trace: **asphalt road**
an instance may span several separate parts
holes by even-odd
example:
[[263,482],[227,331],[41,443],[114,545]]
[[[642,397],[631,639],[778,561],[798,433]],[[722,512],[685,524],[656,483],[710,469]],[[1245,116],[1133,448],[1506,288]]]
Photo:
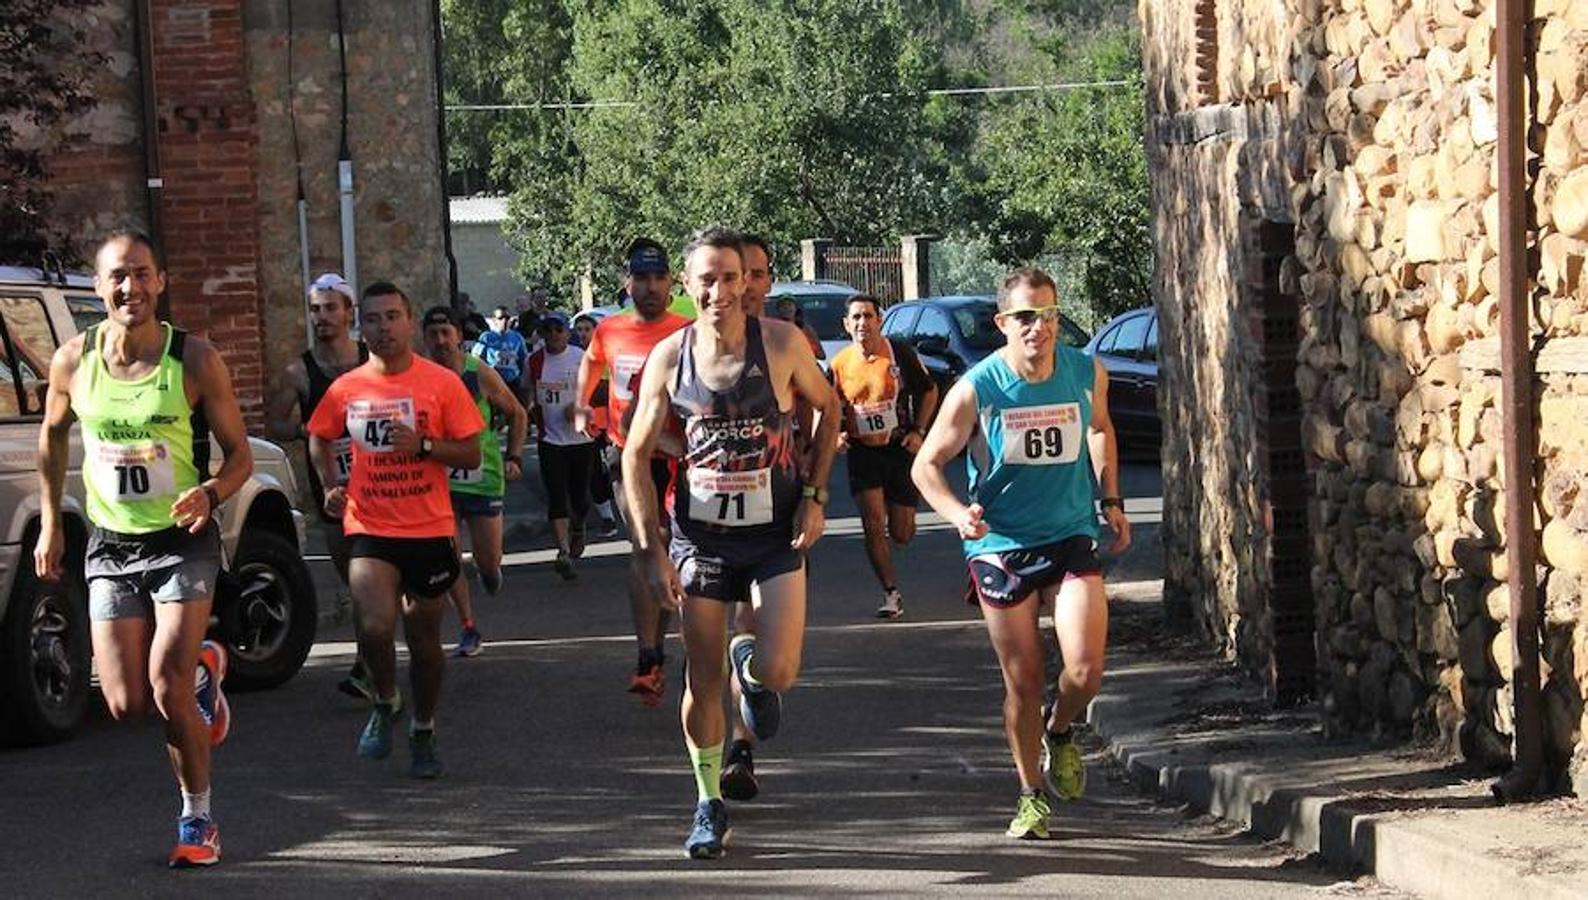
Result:
[[[870,617],[880,594],[866,565],[851,504],[836,502],[833,527],[815,554],[804,675],[786,703],[783,733],[758,753],[762,798],[730,808],[736,839],[726,859],[708,864],[686,860],[681,846],[695,798],[677,718],[677,645],[667,704],[645,709],[623,688],[634,657],[623,587],[624,544],[597,545],[571,587],[558,580],[540,552],[514,554],[504,595],[481,600],[478,616],[488,642],[481,657],[450,661],[438,735],[446,776],[431,784],[409,780],[405,747],[381,763],[357,759],[353,746],[366,711],[333,689],[353,650],[346,627],[326,632],[302,674],[280,690],[232,697],[234,729],[218,756],[214,807],[223,832],[224,862],[212,871],[175,873],[163,868],[179,804],[155,724],[117,727],[99,714],[72,743],[0,753],[0,894],[8,896],[125,896],[223,892],[227,896],[390,896],[493,893],[567,895],[1013,893],[1075,896],[1258,897],[1358,891],[1313,867],[1135,795],[1097,753],[1090,754],[1090,795],[1056,811],[1053,842],[1014,842],[1002,837],[1018,789],[1001,732],[997,665],[975,612],[959,600],[963,578],[956,540],[941,526],[928,525],[900,559],[907,614],[899,623],[880,623]],[[1157,564],[1153,501],[1135,500],[1138,548],[1115,567],[1119,581],[1152,577]],[[1156,472],[1133,468],[1127,482],[1132,498],[1157,496]]]

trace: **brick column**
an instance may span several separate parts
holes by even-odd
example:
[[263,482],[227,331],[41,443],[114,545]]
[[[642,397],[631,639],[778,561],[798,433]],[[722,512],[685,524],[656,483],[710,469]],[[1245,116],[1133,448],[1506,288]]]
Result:
[[247,69],[241,0],[150,0],[154,54],[153,72],[157,101],[158,142],[162,168],[162,235],[170,281],[168,292],[173,323],[207,337],[220,350],[230,370],[236,394],[251,432],[262,431],[264,406],[263,335],[258,270],[261,249],[255,171],[258,134]]

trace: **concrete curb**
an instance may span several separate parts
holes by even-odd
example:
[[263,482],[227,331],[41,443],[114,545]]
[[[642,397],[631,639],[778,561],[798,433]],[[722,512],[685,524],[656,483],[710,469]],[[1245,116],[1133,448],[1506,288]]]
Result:
[[1155,741],[1150,734],[1124,734],[1129,697],[1099,697],[1090,705],[1088,722],[1139,789],[1169,801],[1186,803],[1197,812],[1245,825],[1253,836],[1266,840],[1282,840],[1305,852],[1318,854],[1330,868],[1370,874],[1386,885],[1425,897],[1452,898],[1526,896],[1533,900],[1565,900],[1582,896],[1582,882],[1530,871],[1527,859],[1508,860],[1467,849],[1458,828],[1431,818],[1412,818],[1396,812],[1368,812],[1359,798],[1296,787],[1278,773],[1252,762],[1184,763],[1166,748],[1173,740]]

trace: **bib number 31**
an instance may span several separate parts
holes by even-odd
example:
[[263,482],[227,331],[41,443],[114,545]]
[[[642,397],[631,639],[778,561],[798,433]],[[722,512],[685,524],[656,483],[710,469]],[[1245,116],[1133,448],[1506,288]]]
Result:
[[1001,413],[1003,461],[1007,464],[1026,465],[1053,465],[1074,463],[1079,457],[1083,436],[1079,403],[1070,403],[1008,409]]

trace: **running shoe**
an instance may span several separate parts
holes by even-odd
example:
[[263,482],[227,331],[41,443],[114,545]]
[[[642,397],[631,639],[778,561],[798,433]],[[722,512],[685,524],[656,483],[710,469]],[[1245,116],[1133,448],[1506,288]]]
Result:
[[719,780],[722,794],[728,799],[739,801],[749,801],[758,795],[758,782],[755,775],[751,745],[743,741],[735,741],[731,746]]
[[1007,836],[1018,839],[1029,840],[1046,840],[1050,837],[1048,820],[1051,811],[1048,799],[1044,792],[1038,791],[1032,794],[1022,793],[1018,800],[1016,813],[1006,831]]
[[461,632],[454,655],[461,657],[471,657],[476,656],[482,651],[483,639],[480,633],[476,628],[468,627]]
[[389,756],[392,750],[392,731],[402,706],[400,695],[394,703],[378,702],[373,703],[368,721],[359,738],[357,746],[358,756],[370,759],[383,759]]
[[691,859],[717,859],[723,856],[731,834],[724,802],[719,799],[699,801],[695,811],[692,828],[685,844],[686,850]]
[[499,569],[495,573],[480,569],[478,573],[483,587],[487,595],[494,596],[499,594],[503,585],[504,577]]
[[205,640],[201,645],[196,682],[196,699],[201,716],[209,728],[212,748],[219,747],[229,734],[230,720],[229,705],[222,689],[227,667],[227,655],[223,646],[215,641]]
[[577,526],[570,529],[570,544],[569,555],[573,560],[582,559],[587,543],[587,531],[584,523],[580,522]]
[[1070,740],[1057,740],[1051,733],[1044,731],[1042,742],[1043,755],[1042,768],[1049,782],[1050,788],[1059,799],[1069,801],[1078,799],[1083,795],[1086,782],[1086,770],[1080,749]]
[[755,636],[750,634],[740,634],[732,639],[729,648],[729,656],[741,689],[740,711],[742,719],[758,740],[768,740],[776,734],[780,724],[781,700],[779,694],[750,682],[748,668],[755,649]]
[[189,816],[178,819],[178,840],[169,857],[168,863],[171,868],[191,868],[213,866],[219,862],[221,849],[218,829],[213,820],[207,817]]
[[442,766],[437,756],[435,734],[433,730],[423,730],[410,733],[409,744],[411,755],[411,766],[410,771],[413,778],[426,780],[438,778],[442,773]]
[[665,695],[665,672],[661,662],[641,663],[629,680],[629,692],[637,694],[645,706],[659,706]]
[[611,539],[616,538],[619,534],[619,528],[615,519],[603,517],[600,521],[597,533],[602,539]]
[[554,562],[554,569],[558,575],[562,577],[565,581],[571,581],[577,578],[577,574],[567,553],[559,551]]
[[883,602],[876,610],[876,617],[883,619],[897,619],[902,615],[903,609],[902,594],[895,588],[888,591]]
[[351,670],[337,685],[337,689],[345,695],[368,702],[373,702],[376,696],[374,687],[360,661],[355,663]]

